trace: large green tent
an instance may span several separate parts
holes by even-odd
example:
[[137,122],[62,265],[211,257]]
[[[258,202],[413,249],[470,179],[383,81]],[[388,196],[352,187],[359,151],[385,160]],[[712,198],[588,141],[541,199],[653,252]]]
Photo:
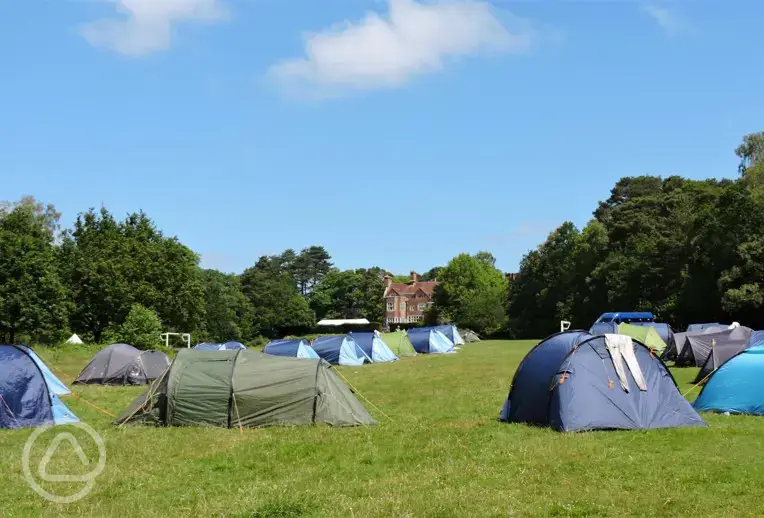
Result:
[[416,356],[417,354],[412,345],[407,335],[404,331],[394,331],[396,332],[384,333],[380,335],[391,350],[399,357],[412,356]]
[[336,426],[366,425],[376,423],[351,391],[339,378],[328,363],[320,359],[305,359],[267,355],[254,350],[204,351],[183,349],[164,373],[114,421],[118,425],[146,423],[163,426],[184,426],[197,425],[230,428],[282,425],[326,424]]
[[618,330],[619,334],[630,336],[630,337],[639,341],[655,352],[660,355],[666,349],[667,345],[661,337],[654,327],[644,326],[637,326],[626,323],[622,323],[618,325]]

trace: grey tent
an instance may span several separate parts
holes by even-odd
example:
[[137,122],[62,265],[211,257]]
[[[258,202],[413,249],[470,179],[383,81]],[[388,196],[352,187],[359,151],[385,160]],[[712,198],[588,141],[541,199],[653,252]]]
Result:
[[747,341],[750,337],[753,331],[749,327],[741,326],[736,328],[714,333],[691,334],[686,336],[683,348],[679,353],[675,363],[678,366],[691,366],[702,367],[705,363],[713,347],[731,341],[743,340]]
[[227,428],[324,424],[336,426],[368,425],[376,422],[326,361],[320,359],[273,356],[253,350],[205,351],[187,349],[179,352],[169,369],[139,397],[115,420],[115,424],[151,424],[161,426],[185,426],[198,425]]
[[131,385],[147,384],[160,377],[170,364],[169,358],[162,351],[141,351],[128,344],[113,344],[98,352],[81,372],[73,383],[80,384]]
[[481,340],[478,334],[473,331],[469,329],[462,329],[461,332],[462,337],[466,343],[476,342]]
[[706,360],[693,383],[698,383],[705,382],[712,373],[737,354],[749,347],[749,340],[730,340],[718,342],[711,350]]

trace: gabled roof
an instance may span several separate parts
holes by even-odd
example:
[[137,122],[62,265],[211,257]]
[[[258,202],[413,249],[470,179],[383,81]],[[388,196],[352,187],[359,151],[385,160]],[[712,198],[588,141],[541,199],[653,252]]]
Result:
[[434,281],[424,281],[420,282],[415,282],[407,284],[401,283],[393,283],[385,291],[384,296],[389,296],[393,292],[401,296],[413,296],[420,290],[426,296],[431,297],[438,282]]

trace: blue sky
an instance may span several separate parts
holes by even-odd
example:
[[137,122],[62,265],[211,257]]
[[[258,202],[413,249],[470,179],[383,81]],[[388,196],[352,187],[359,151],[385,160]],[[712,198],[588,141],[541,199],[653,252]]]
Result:
[[69,225],[77,213],[103,204],[118,216],[143,208],[168,235],[175,235],[201,255],[205,266],[239,272],[261,255],[323,243],[341,269],[376,265],[401,273],[443,264],[460,252],[492,251],[503,270],[514,271],[523,255],[565,219],[582,226],[619,177],[638,174],[681,175],[696,178],[735,176],[737,163],[733,151],[743,134],[764,129],[759,58],[764,4],[750,1],[642,2],[609,1],[435,2],[352,0],[160,0],[50,1],[0,2],[0,199],[16,199],[26,193],[56,205]]

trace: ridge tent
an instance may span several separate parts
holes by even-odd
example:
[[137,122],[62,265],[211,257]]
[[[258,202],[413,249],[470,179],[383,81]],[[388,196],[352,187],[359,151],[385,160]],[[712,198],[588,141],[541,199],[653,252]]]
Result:
[[719,344],[729,341],[740,340],[748,340],[752,333],[752,329],[742,326],[736,328],[714,333],[705,333],[693,335],[687,335],[685,339],[685,343],[682,349],[679,353],[675,362],[675,366],[691,366],[702,367],[706,361],[712,348]]
[[593,335],[614,334],[618,334],[618,324],[612,322],[599,322],[592,325],[588,332],[589,334]]
[[441,332],[456,346],[465,344],[465,341],[455,325],[450,324],[446,325],[433,326],[434,328]]
[[719,368],[730,359],[740,352],[748,348],[748,340],[730,340],[717,343],[711,350],[705,362],[693,382],[695,385],[706,381],[710,374]]
[[696,331],[694,332],[687,332],[675,333],[673,343],[669,343],[664,351],[663,355],[661,357],[664,361],[669,360],[676,360],[679,353],[683,349],[686,342],[686,337],[703,333],[700,331]]
[[366,356],[370,358],[373,363],[398,361],[398,358],[378,334],[373,332],[364,332],[360,333],[349,333],[364,352]]
[[242,350],[247,348],[239,342],[235,341],[230,341],[223,343],[209,343],[205,342],[197,344],[193,349],[200,350],[212,351],[229,350]]
[[659,354],[663,353],[667,346],[655,328],[650,326],[638,326],[626,323],[618,324],[618,334],[625,335],[637,340],[652,350]]
[[350,335],[343,335],[339,336],[326,336],[316,338],[311,344],[316,353],[323,359],[331,364],[357,366],[372,361]]
[[284,340],[276,340],[268,343],[263,350],[263,352],[270,355],[301,358],[310,358],[317,359],[321,357],[312,349],[307,339],[303,338],[302,339]]
[[0,345],[0,383],[0,429],[11,429],[75,423],[80,421],[58,397],[71,393],[67,387],[55,376],[41,359],[29,348],[16,345]]
[[721,366],[710,376],[693,405],[697,411],[726,412],[737,414],[764,415],[764,346],[754,346],[740,352]]
[[391,349],[398,357],[411,356],[416,356],[417,354],[410,341],[407,335],[404,331],[396,331],[389,333],[384,333],[384,335],[379,335],[389,345]]
[[[641,343],[623,335],[592,336],[584,331],[569,331],[553,335],[540,343],[529,352],[516,371],[500,420],[515,423],[525,423],[567,432],[593,430],[628,429],[646,429],[688,426],[705,426],[704,422],[688,402],[679,392],[671,374],[659,358]],[[620,377],[614,365],[613,357],[622,368]]]
[[192,426],[197,425],[227,428],[325,424],[335,426],[368,425],[377,423],[327,363],[320,359],[301,359],[267,355],[254,350],[202,351],[185,349],[179,352],[169,369],[140,396],[113,423],[117,425],[150,424],[161,426]]
[[147,384],[160,377],[170,364],[170,360],[163,352],[154,350],[148,351],[141,351],[128,344],[113,344],[98,352],[81,372],[73,383],[78,384],[131,385]]
[[412,346],[417,353],[429,354],[454,353],[454,345],[442,332],[435,328],[429,327],[413,328],[407,331],[407,335]]
[[83,342],[77,334],[73,334],[70,338],[66,340],[65,344],[83,344]]

